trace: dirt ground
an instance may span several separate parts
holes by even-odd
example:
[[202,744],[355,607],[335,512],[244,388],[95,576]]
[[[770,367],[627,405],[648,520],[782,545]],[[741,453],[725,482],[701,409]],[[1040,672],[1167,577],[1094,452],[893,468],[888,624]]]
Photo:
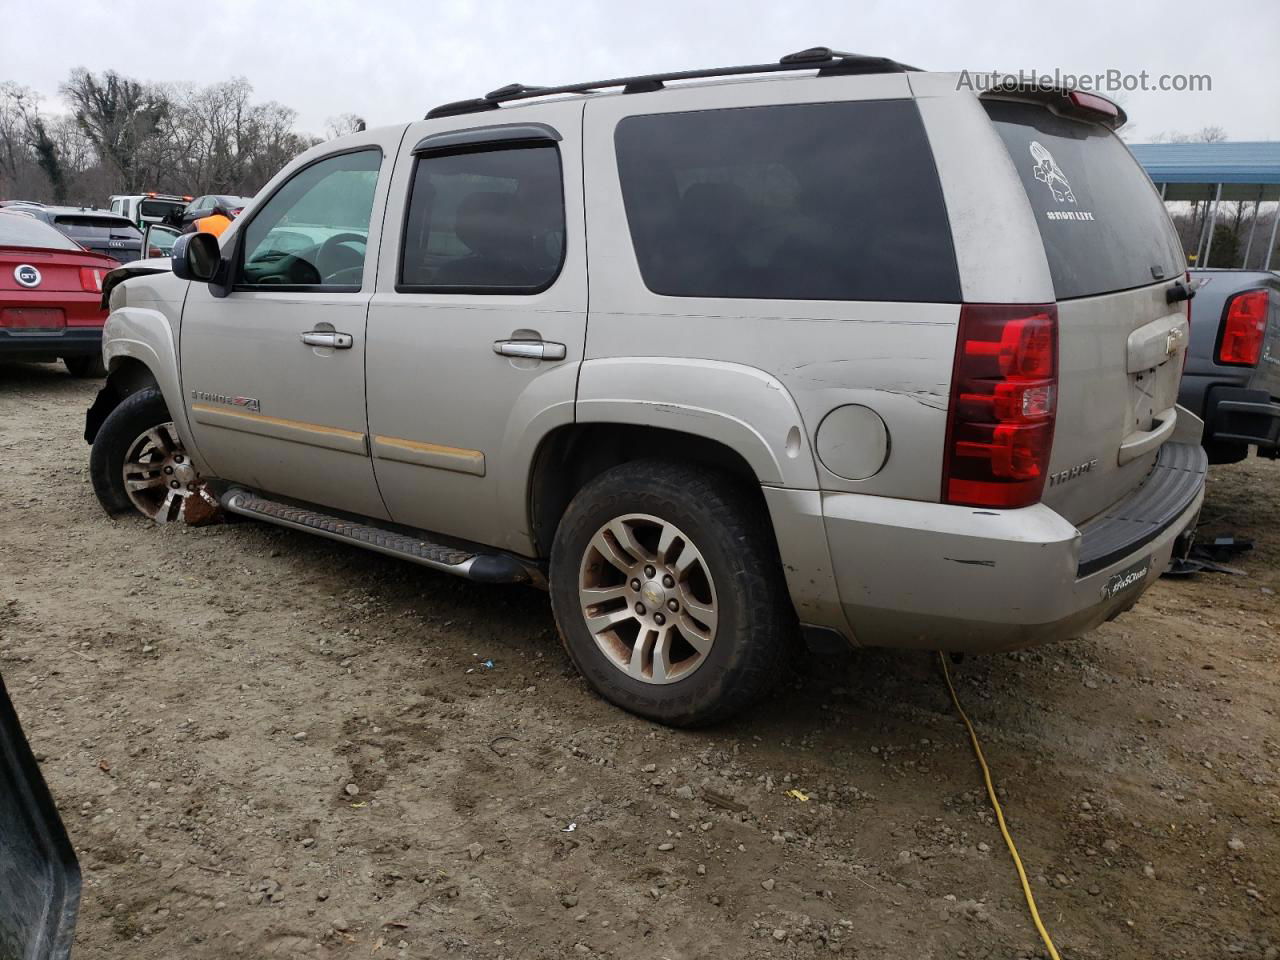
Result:
[[[85,874],[76,957],[607,958],[1023,958],[1043,955],[935,660],[926,654],[861,651],[837,662],[809,662],[753,714],[708,732],[676,733],[629,716],[594,697],[560,650],[545,596],[531,589],[485,587],[298,533],[247,523],[197,529],[108,520],[89,486],[82,416],[96,389],[55,367],[0,363],[0,667],[62,811]],[[1280,463],[1253,460],[1212,472],[1202,530],[1255,538],[1257,549],[1233,562],[1246,573],[1160,581],[1133,611],[1082,640],[993,658],[970,658],[954,669],[960,694],[981,736],[1043,915],[1064,958],[1275,958],[1280,944],[1280,603]]]

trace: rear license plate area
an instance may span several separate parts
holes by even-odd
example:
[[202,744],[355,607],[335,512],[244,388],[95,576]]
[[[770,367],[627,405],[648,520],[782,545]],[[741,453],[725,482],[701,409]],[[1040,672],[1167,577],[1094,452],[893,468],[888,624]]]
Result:
[[1108,578],[1101,589],[1101,599],[1109,600],[1146,582],[1150,574],[1152,562],[1149,556],[1129,566]]
[[61,308],[8,307],[0,310],[0,328],[29,332],[56,332],[64,330],[66,326],[65,313]]

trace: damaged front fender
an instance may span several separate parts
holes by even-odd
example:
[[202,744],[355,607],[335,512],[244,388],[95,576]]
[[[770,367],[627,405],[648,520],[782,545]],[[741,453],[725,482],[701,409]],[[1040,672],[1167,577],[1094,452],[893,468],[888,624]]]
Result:
[[111,310],[110,298],[113,291],[123,282],[134,277],[171,272],[171,264],[168,258],[154,258],[137,261],[117,268],[109,272],[102,281],[102,292],[100,300],[101,309]]

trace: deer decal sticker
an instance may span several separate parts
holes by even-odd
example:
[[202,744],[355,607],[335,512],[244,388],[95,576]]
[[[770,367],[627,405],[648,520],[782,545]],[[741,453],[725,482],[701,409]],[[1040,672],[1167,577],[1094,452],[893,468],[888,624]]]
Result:
[[1075,205],[1076,201],[1069,182],[1050,153],[1040,142],[1034,140],[1029,143],[1029,150],[1035,162],[1033,172],[1036,179],[1046,184],[1057,202],[1068,202]]

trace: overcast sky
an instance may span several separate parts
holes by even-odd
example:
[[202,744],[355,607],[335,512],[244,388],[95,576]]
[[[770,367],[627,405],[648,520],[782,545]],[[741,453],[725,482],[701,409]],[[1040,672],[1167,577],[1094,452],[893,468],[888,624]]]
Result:
[[3,21],[22,28],[0,31],[0,75],[47,95],[46,110],[61,110],[56,90],[72,67],[117,71],[146,81],[211,83],[241,74],[252,83],[257,100],[276,100],[299,111],[299,129],[323,135],[327,117],[351,111],[375,125],[417,119],[436,103],[478,95],[507,83],[553,84],[694,67],[766,62],[813,44],[891,57],[926,69],[1092,73],[1209,74],[1212,92],[1119,94],[1134,128],[1128,139],[1142,142],[1159,133],[1221,126],[1233,140],[1280,139],[1280,4],[1277,0],[1013,2],[900,3],[853,0],[837,2],[680,2],[606,3],[397,0],[229,0],[185,4],[125,1],[62,5],[0,0]]

